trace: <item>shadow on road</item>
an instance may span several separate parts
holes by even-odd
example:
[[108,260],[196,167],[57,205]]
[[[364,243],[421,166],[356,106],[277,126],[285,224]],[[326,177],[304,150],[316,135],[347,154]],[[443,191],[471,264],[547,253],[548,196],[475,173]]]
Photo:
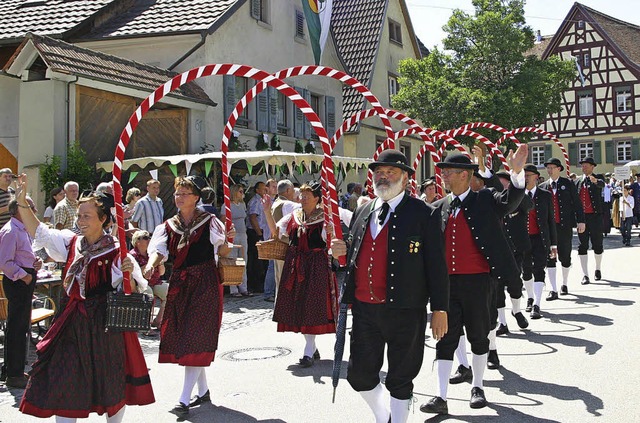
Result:
[[239,411],[220,406],[216,406],[210,403],[207,403],[191,409],[188,417],[184,418],[176,418],[176,421],[181,422],[185,421],[190,422],[210,422],[241,423],[287,423],[283,420],[279,419],[257,419],[254,417]]

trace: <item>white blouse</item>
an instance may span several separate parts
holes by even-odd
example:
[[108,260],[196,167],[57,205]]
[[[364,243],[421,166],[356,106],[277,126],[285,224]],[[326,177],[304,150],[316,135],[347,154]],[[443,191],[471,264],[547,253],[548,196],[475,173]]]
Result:
[[[168,246],[168,235],[166,232],[166,226],[162,224],[156,227],[153,234],[148,247],[148,253],[150,257],[154,253],[160,254],[163,258],[163,262],[166,261],[169,255]],[[219,247],[224,243],[226,239],[224,225],[218,218],[211,214],[211,219],[203,221],[198,225],[192,229],[192,232],[203,224],[209,224],[210,241],[214,247],[214,253],[217,257]]]

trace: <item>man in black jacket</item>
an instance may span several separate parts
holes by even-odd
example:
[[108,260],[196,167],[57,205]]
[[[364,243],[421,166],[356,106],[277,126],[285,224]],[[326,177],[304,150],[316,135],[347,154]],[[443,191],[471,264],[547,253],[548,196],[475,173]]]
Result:
[[580,246],[579,244],[578,252],[583,272],[582,284],[585,285],[590,283],[588,268],[588,258],[587,253],[590,240],[595,256],[595,280],[601,280],[601,265],[603,249],[603,228],[602,213],[604,207],[602,193],[605,184],[603,175],[595,174],[592,172],[597,165],[592,157],[587,157],[579,162],[582,168],[583,175],[577,179],[576,184],[584,212],[586,228],[584,232],[579,234]]
[[[549,175],[549,179],[542,183],[540,187],[552,193],[552,199],[554,207],[554,214],[556,225],[558,258],[561,264],[562,272],[562,283],[560,295],[568,295],[568,278],[571,265],[571,259],[573,228],[577,227],[578,234],[584,232],[585,228],[583,208],[575,185],[571,180],[561,175],[564,168],[560,160],[556,158],[551,158],[544,164]],[[552,290],[557,292],[556,275],[556,258],[549,258],[547,265],[547,270]]]
[[[527,227],[531,245],[530,249],[525,252],[523,262],[523,278],[528,297],[528,301],[533,300],[530,318],[535,319],[541,319],[540,306],[545,277],[545,267],[549,257],[555,257],[557,250],[557,240],[552,195],[547,191],[537,186],[537,182],[540,175],[535,165],[529,164],[524,166],[526,183],[525,195],[531,199],[535,206],[527,214]],[[554,300],[558,298],[557,292],[552,290],[546,300]]]
[[[436,355],[439,385],[439,395],[420,407],[422,412],[448,414],[447,393],[453,358],[463,326],[472,349],[472,365],[473,377],[470,404],[471,408],[482,408],[487,404],[483,389],[483,376],[489,352],[489,308],[491,289],[490,273],[498,280],[517,278],[519,271],[508,243],[502,231],[502,218],[517,207],[524,194],[524,177],[523,166],[527,159],[528,149],[527,144],[522,144],[515,153],[509,153],[508,160],[512,173],[512,187],[502,192],[484,189],[474,193],[470,188],[470,180],[477,165],[471,163],[470,159],[462,155],[451,155],[436,165],[442,169],[443,181],[452,193],[434,204],[441,213],[441,228],[445,235],[445,249],[450,282],[449,330],[436,346]],[[511,298],[520,298],[523,293],[509,291]]]
[[[426,305],[430,301],[433,314],[431,321],[432,335],[438,341],[447,332],[447,314],[449,303],[449,280],[443,249],[443,238],[440,228],[441,221],[439,211],[423,201],[405,194],[409,174],[413,173],[406,157],[396,150],[386,150],[369,167],[374,173],[374,191],[377,198],[355,211],[350,227],[347,266],[341,301],[352,305],[353,320],[347,380],[355,390],[359,392],[371,408],[378,422],[407,422],[413,390],[413,380],[418,374],[422,365],[427,318]],[[391,396],[390,403],[380,382],[379,372],[383,364],[385,344],[387,348],[388,370],[385,385]],[[347,253],[345,241],[333,239],[331,246],[333,256],[337,258]]]

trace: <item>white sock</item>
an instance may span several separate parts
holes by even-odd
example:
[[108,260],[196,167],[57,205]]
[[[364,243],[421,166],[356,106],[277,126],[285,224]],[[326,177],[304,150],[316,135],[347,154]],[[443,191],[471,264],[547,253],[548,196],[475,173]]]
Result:
[[367,403],[372,410],[374,414],[376,423],[387,423],[391,412],[385,405],[389,402],[385,400],[385,390],[380,382],[375,388],[369,391],[361,391],[360,394]]
[[126,407],[126,405],[125,405],[114,415],[110,417],[107,416],[107,420],[106,418],[107,423],[121,423],[123,419]]
[[185,366],[185,371],[183,389],[182,393],[178,401],[186,405],[190,404],[190,399],[192,391],[200,375],[200,373],[203,369],[203,367]]
[[563,286],[567,286],[568,282],[568,278],[570,269],[570,267],[566,267],[562,266],[562,277],[563,279],[562,284]]
[[198,396],[201,397],[205,395],[209,389],[208,386],[206,372],[206,367],[202,367],[202,370],[197,380],[198,392]]
[[456,359],[458,360],[459,364],[463,365],[463,366],[468,368],[469,366],[467,355],[466,343],[466,339],[464,335],[463,334],[460,338],[458,346],[455,352]]
[[557,287],[556,274],[557,267],[548,267],[547,270],[547,274],[551,285],[552,291],[556,292],[558,291]]
[[497,328],[490,331],[488,335],[489,343],[489,349],[491,350],[495,350],[497,349],[496,344],[496,334]]
[[58,423],[75,423],[77,420],[77,418],[71,418],[59,416],[55,416],[55,422]]
[[453,360],[436,360],[437,366],[439,385],[439,397],[446,401],[447,400],[447,396],[449,381],[450,376],[451,378],[451,372],[453,365]]
[[505,308],[503,306],[502,308],[498,308],[498,320],[500,324],[507,325],[505,312]]
[[588,255],[584,254],[586,255],[579,255],[579,257],[581,264],[582,269],[584,276],[588,276],[589,275],[588,268]]
[[532,279],[528,279],[530,280],[525,280],[523,281],[525,289],[527,294],[527,298],[533,298],[533,284],[534,280]]
[[472,370],[473,374],[472,387],[476,387],[483,388],[483,377],[484,371],[487,365],[488,353],[480,355],[474,354],[472,356]]
[[534,281],[534,304],[538,306],[540,306],[542,295],[544,289],[545,283],[536,281],[535,283]]
[[510,298],[512,305],[512,314],[514,315],[520,312],[521,312],[520,302],[520,298]]
[[410,411],[411,399],[401,400],[395,398],[391,396],[390,400],[391,412],[391,421],[395,423],[397,422],[402,423],[406,423],[408,419]]
[[595,258],[595,262],[596,270],[601,270],[602,254],[594,254]]
[[316,335],[304,334],[305,341],[304,356],[313,357],[314,354],[316,350],[316,346],[315,339]]

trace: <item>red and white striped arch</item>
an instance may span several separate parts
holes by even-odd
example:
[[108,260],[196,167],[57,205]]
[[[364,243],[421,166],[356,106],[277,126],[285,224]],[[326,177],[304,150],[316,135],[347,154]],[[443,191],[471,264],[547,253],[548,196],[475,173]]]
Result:
[[459,129],[455,129],[446,131],[444,132],[454,138],[460,135],[472,137],[486,145],[489,148],[488,153],[489,158],[492,153],[498,156],[504,167],[508,172],[510,169],[508,163],[501,150],[490,140],[485,136],[476,132],[471,130],[458,128]]
[[[524,133],[535,133],[539,134],[544,135],[550,139],[559,147],[563,154],[567,176],[571,175],[570,174],[570,161],[568,153],[564,145],[556,138],[554,134],[539,128],[533,127],[522,127],[514,129],[512,132],[515,134]],[[496,144],[498,145],[506,139],[506,135],[497,140]]]

